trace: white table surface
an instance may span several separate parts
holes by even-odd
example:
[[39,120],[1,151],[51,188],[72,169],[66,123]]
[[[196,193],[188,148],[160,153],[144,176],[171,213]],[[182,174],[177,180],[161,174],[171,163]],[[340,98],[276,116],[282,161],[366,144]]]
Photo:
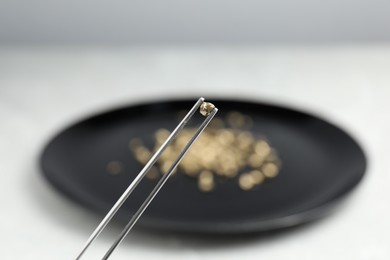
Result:
[[[360,141],[369,158],[369,169],[363,181],[340,209],[326,219],[295,230],[277,235],[238,240],[211,241],[165,234],[147,233],[135,228],[111,259],[300,259],[384,259],[390,259],[390,120],[390,46],[345,46],[335,47],[191,48],[140,49],[122,48],[39,48],[0,48],[0,155],[1,183],[0,193],[1,211],[0,220],[1,242],[0,259],[72,259],[81,247],[100,219],[55,191],[42,177],[36,160],[46,141],[64,126],[91,113],[117,106],[152,99],[193,94],[207,96],[215,94],[275,102],[306,110],[322,116],[344,128]],[[111,233],[97,241],[86,259],[96,259],[112,240],[115,233]]]

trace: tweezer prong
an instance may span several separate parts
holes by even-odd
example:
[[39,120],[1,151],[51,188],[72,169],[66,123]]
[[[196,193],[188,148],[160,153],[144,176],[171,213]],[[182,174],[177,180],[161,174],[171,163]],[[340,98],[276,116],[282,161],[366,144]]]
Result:
[[[90,236],[82,250],[76,258],[76,260],[80,259],[87,249],[102,231],[126,200],[146,174],[156,162],[164,151],[176,137],[180,131],[181,131],[204,101],[202,96],[195,104],[166,140],[151,158],[144,167],[125,191]],[[129,232],[134,225],[169,177],[174,171],[188,150],[198,137],[203,131],[218,111],[218,109],[214,108],[204,121],[173,163],[166,174],[162,177],[147,198],[128,223],[118,238],[107,252],[103,259],[108,259],[108,258]]]
[[215,108],[214,109],[197,130],[190,140],[183,149],[179,155],[170,167],[167,173],[163,175],[163,176],[159,181],[155,187],[141,206],[133,216],[129,222],[123,230],[120,235],[110,248],[102,259],[105,260],[110,256],[115,249],[123,240],[129,232],[139,218],[159,191],[165,183],[175,170],[185,155],[192,145],[207,126],[214,116],[219,109]]

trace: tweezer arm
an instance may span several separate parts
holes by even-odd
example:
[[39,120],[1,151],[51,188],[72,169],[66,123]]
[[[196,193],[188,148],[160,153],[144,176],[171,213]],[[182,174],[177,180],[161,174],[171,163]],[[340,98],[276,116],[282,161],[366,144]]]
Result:
[[180,153],[179,155],[170,167],[167,173],[164,174],[159,181],[152,191],[137,211],[123,230],[117,239],[113,244],[106,254],[101,260],[105,260],[109,258],[112,253],[116,248],[123,240],[130,231],[134,225],[138,220],[150,203],[175,170],[181,161],[192,145],[214,117],[218,110],[217,108],[214,108],[212,112],[206,118],[193,136]]
[[97,227],[93,232],[80,252],[75,259],[79,260],[88,248],[97,237],[107,225],[135,188],[144,177],[146,174],[156,162],[161,155],[164,151],[176,137],[178,134],[184,127],[200,106],[204,101],[204,99],[202,96],[195,104],[183,119],[173,131],[167,139],[151,158],[129,186],[110,210]]

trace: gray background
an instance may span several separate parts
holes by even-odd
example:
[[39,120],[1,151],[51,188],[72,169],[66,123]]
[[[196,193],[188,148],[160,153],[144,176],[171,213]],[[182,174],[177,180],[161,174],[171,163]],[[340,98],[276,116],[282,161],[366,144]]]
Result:
[[67,45],[112,45],[147,44],[151,45],[170,44],[218,44],[319,43],[382,42],[390,40],[390,0],[324,0],[320,1],[306,0],[285,1],[281,0],[199,0],[195,1],[175,0],[154,1],[146,0],[131,1],[127,0],[98,1],[92,0],[77,1],[73,0],[39,0],[33,1],[9,0],[0,0],[0,45],[38,45],[42,44]]

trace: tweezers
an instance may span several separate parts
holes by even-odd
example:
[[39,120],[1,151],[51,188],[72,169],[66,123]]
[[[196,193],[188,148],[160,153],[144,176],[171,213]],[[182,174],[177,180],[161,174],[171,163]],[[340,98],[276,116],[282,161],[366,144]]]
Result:
[[[172,142],[189,121],[198,109],[199,108],[208,104],[202,96],[195,104],[173,131],[170,135],[157,151],[154,154],[120,197],[90,236],[81,251],[75,259],[78,260],[81,258],[88,248],[104,229],[140,182],[157,161],[164,151]],[[201,124],[195,133],[190,139],[168,170],[167,173],[162,176],[152,191],[133,216],[109,249],[108,250],[102,259],[108,259],[117,247],[123,240],[138,220],[153,199],[175,170],[185,155],[192,145],[214,117],[218,110],[216,107],[212,106],[210,111],[201,111],[206,118]]]

